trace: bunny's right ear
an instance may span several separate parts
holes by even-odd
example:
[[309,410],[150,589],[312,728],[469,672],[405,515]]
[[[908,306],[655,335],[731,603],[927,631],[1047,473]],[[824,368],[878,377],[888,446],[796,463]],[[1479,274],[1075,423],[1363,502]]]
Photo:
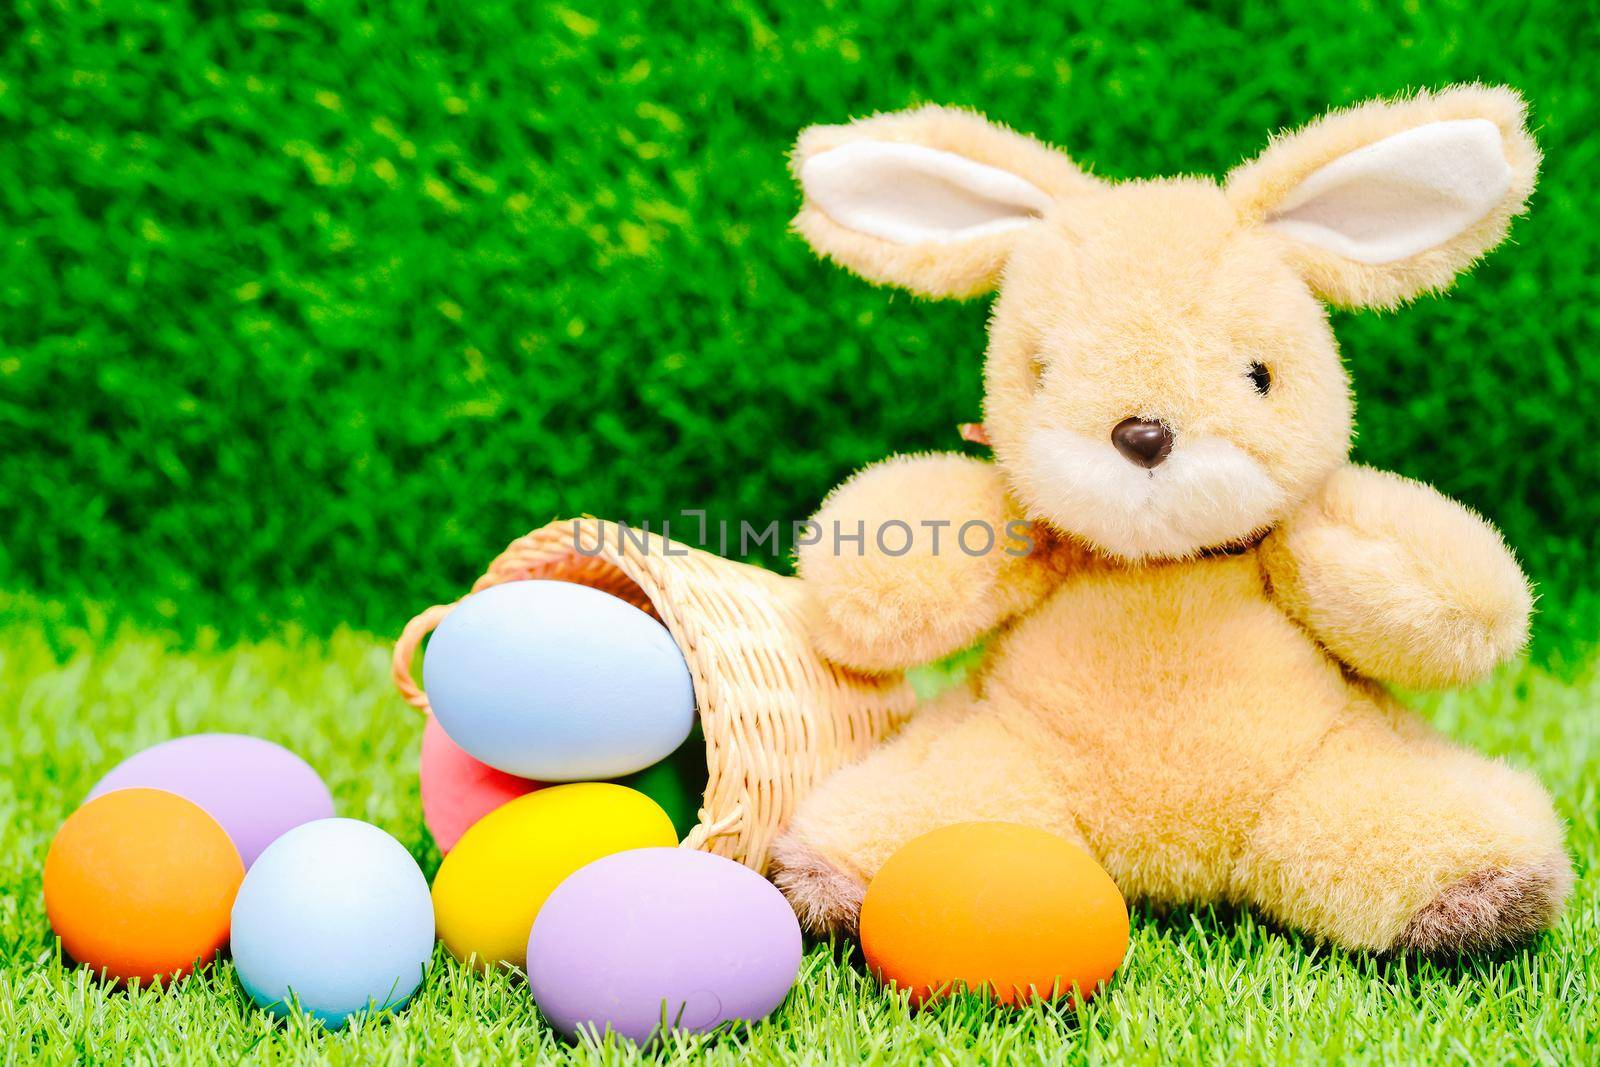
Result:
[[794,224],[815,250],[874,282],[896,285],[931,297],[969,297],[993,290],[1016,235],[1043,215],[1057,198],[1094,190],[1099,182],[1078,170],[1064,154],[967,111],[928,106],[911,111],[879,115],[845,125],[810,127],[799,139],[790,164],[806,198]]

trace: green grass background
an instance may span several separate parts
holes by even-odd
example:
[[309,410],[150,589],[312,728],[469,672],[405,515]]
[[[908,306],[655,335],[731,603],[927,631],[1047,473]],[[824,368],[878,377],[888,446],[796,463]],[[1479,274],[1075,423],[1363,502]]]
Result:
[[649,1049],[579,1047],[577,1060],[864,1061],[1225,1062],[1342,1059],[1585,1062],[1600,1060],[1597,661],[1600,448],[1592,439],[1599,361],[1597,19],[1582,3],[1210,4],[757,3],[175,4],[22,0],[0,9],[0,886],[0,1061],[533,1059],[563,1054],[515,980],[471,976],[444,959],[411,1009],[333,1036],[249,1010],[226,962],[170,992],[116,993],[62,966],[42,914],[38,874],[52,832],[102,771],[145,744],[204,728],[258,732],[303,752],[333,785],[340,813],[384,825],[434,869],[416,795],[417,724],[387,688],[384,644],[419,607],[455,596],[509,538],[561,514],[658,521],[693,507],[732,521],[802,518],[849,471],[895,450],[957,447],[953,425],[978,415],[984,306],[915,302],[820,265],[785,228],[796,204],[783,156],[801,126],[930,100],[969,105],[1063,145],[1104,176],[1223,172],[1280,128],[1365,97],[1464,80],[1504,81],[1526,92],[1546,163],[1539,193],[1511,241],[1454,291],[1391,316],[1335,316],[1359,397],[1357,458],[1431,481],[1499,522],[1541,586],[1535,657],[1475,689],[1422,704],[1446,733],[1540,773],[1569,822],[1580,884],[1558,931],[1509,957],[1420,965],[1325,951],[1241,912],[1137,913],[1128,966],[1086,1011],[1000,1011],[969,997],[916,1015],[821,945],[777,1018],[752,1032]]
[[1277,129],[1361,98],[1477,78],[1524,90],[1548,161],[1530,218],[1458,291],[1391,316],[1337,317],[1360,400],[1358,458],[1432,481],[1500,522],[1542,586],[1544,648],[1594,633],[1600,459],[1591,424],[1600,383],[1596,125],[1600,23],[1590,5],[1559,2],[1387,4],[1316,0],[1285,5],[867,3],[290,3],[267,6],[19,1],[0,16],[0,585],[96,597],[155,621],[257,634],[290,617],[322,633],[341,621],[387,633],[419,606],[453,596],[511,536],[567,513],[656,521],[693,507],[730,520],[802,519],[851,470],[895,450],[959,447],[953,426],[978,415],[984,306],[925,303],[871,287],[817,261],[785,227],[796,205],[784,154],[802,126],[930,100],[969,105],[1054,141],[1107,177],[1224,172]]

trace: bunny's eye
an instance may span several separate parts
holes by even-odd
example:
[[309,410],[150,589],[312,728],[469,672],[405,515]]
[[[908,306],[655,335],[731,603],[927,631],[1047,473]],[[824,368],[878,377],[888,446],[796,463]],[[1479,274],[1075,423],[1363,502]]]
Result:
[[[1024,384],[1031,390],[1036,393],[1042,390],[1047,367],[1044,343],[1039,337],[1029,332],[1018,339],[1016,346],[1008,355],[1012,361],[1020,359],[1025,370]],[[1008,361],[1015,368],[1016,363]]]
[[1270,390],[1272,383],[1272,377],[1269,368],[1264,364],[1258,361],[1251,364],[1247,370],[1247,374],[1257,392],[1262,395],[1266,395]]
[[1028,357],[1028,365],[1029,381],[1032,387],[1036,390],[1042,387],[1043,379],[1046,367],[1041,354],[1036,350],[1030,350]]

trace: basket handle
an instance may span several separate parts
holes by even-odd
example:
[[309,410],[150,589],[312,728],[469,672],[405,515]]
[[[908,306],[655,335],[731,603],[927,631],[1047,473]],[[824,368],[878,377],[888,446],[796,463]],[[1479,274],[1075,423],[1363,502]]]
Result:
[[393,681],[406,703],[426,714],[431,710],[426,693],[415,681],[412,674],[412,665],[422,642],[457,605],[458,601],[453,603],[429,607],[408,622],[396,642],[393,652],[391,670]]
[[709,841],[716,838],[739,834],[743,827],[745,815],[743,803],[736,803],[723,816],[713,821],[706,819],[707,813],[703,807],[698,813],[698,819],[696,824],[680,843],[679,847],[692,850],[706,850]]

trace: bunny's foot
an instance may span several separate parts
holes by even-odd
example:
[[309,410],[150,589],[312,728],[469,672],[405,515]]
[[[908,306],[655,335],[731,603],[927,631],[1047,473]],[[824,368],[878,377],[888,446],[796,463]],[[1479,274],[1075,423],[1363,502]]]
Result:
[[865,882],[832,862],[819,851],[794,834],[787,834],[774,844],[772,852],[772,879],[789,900],[803,928],[814,936],[836,934],[847,937],[855,935],[866,887]]
[[1453,745],[1382,697],[1353,703],[1346,718],[1265,809],[1238,868],[1243,895],[1276,919],[1350,949],[1441,954],[1497,949],[1526,941],[1554,924],[1573,881],[1561,825],[1543,788],[1525,773]]
[[1482,870],[1446,888],[1411,918],[1393,945],[1393,950],[1435,954],[1497,950],[1526,941],[1553,924],[1572,885],[1572,872],[1564,856],[1542,862]]

